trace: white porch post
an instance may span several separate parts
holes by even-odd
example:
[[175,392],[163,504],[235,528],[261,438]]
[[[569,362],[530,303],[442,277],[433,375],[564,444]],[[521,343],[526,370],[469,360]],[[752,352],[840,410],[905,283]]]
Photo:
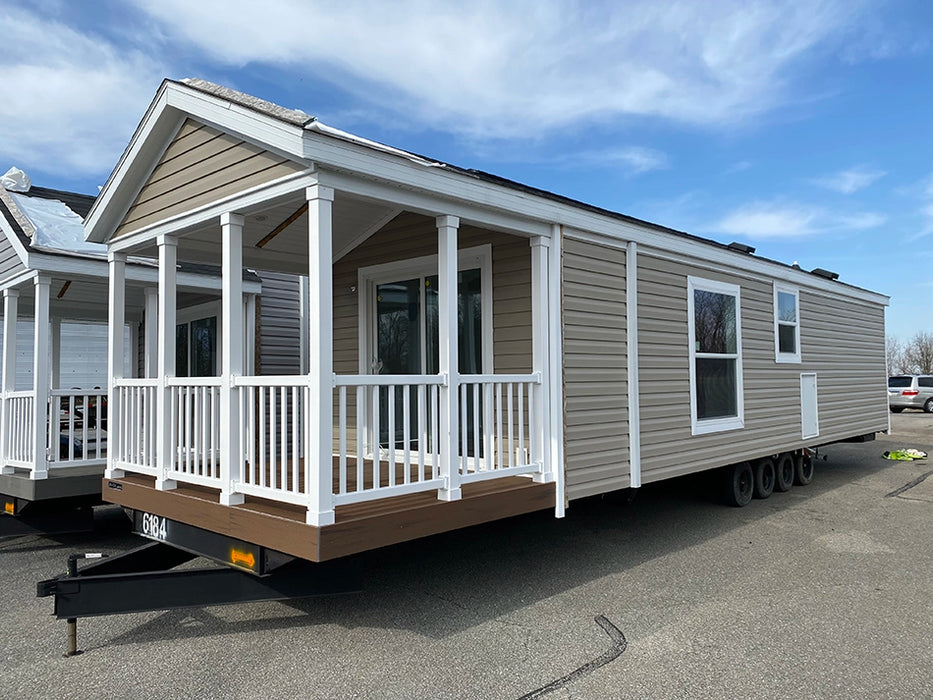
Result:
[[234,384],[234,377],[242,376],[244,367],[244,317],[242,247],[243,215],[228,212],[221,215],[222,243],[222,319],[224,326],[221,342],[220,424],[219,429],[221,494],[220,501],[224,506],[244,503],[244,495],[235,492],[236,482],[241,479],[243,455],[240,446],[239,394]]
[[172,412],[171,389],[166,380],[174,378],[176,374],[175,360],[176,310],[177,290],[176,286],[177,246],[177,239],[163,234],[157,240],[159,255],[159,278],[157,352],[158,361],[156,401],[156,440],[158,475],[154,486],[160,490],[169,490],[177,487],[177,482],[168,477],[174,465],[174,447],[172,437]]
[[48,432],[46,427],[48,419],[50,382],[49,367],[49,355],[50,335],[49,318],[50,278],[41,275],[34,278],[35,305],[34,310],[34,339],[33,372],[34,388],[33,421],[34,431],[32,437],[33,464],[30,476],[33,480],[46,478],[48,469],[47,440]]
[[540,385],[536,387],[533,397],[535,424],[529,427],[533,432],[533,452],[532,459],[541,463],[540,471],[533,476],[537,482],[547,482],[553,480],[553,467],[550,457],[550,405],[548,399],[550,384],[548,343],[550,330],[549,321],[549,273],[548,269],[549,257],[549,237],[537,236],[530,240],[532,259],[532,330],[533,334],[532,361],[532,371],[540,376]]
[[548,394],[550,405],[550,427],[548,431],[552,464],[551,470],[556,483],[555,517],[565,517],[565,476],[563,446],[563,422],[564,418],[562,388],[562,338],[560,330],[562,325],[561,308],[562,254],[562,226],[554,223],[551,228],[551,236],[549,250],[549,282],[548,286],[549,300],[548,310],[550,331],[548,348],[549,354],[550,384]]
[[459,425],[458,400],[459,389],[458,314],[458,236],[459,218],[452,216],[437,216],[436,221],[438,233],[438,285],[439,373],[446,376],[446,384],[440,387],[440,473],[446,484],[438,493],[438,498],[447,501],[458,500],[461,496],[458,435]]
[[140,343],[139,341],[140,321],[131,321],[129,324],[129,340],[128,369],[130,378],[139,378],[139,365]]
[[[248,376],[254,376],[256,372],[255,358],[256,338],[256,294],[247,294],[244,303],[244,321],[245,325],[244,340],[245,364],[245,374]],[[303,325],[301,327],[303,332]]]
[[301,319],[299,337],[299,364],[301,373],[308,373],[308,362],[309,340],[308,332],[309,328],[307,321],[309,317],[308,309],[309,301],[309,278],[303,275],[299,279],[299,318]]
[[122,436],[120,432],[123,427],[120,420],[121,410],[119,393],[115,386],[115,382],[123,377],[124,369],[123,359],[124,355],[125,291],[125,272],[126,254],[113,252],[107,254],[110,268],[109,281],[108,342],[108,441],[106,479],[122,478],[126,473],[114,466],[120,457]]
[[51,367],[51,378],[50,389],[61,389],[61,339],[62,319],[54,316],[51,320],[51,335],[50,339],[51,343],[50,351]]
[[144,376],[148,378],[157,377],[158,365],[158,288],[146,287],[144,291],[144,332],[145,336],[144,363]]
[[6,461],[9,456],[10,428],[9,403],[8,394],[15,390],[16,372],[17,320],[19,291],[12,289],[5,289],[3,293],[4,301],[4,340],[2,362],[2,417],[0,417],[0,473],[8,474],[13,473],[14,468],[6,465]]
[[316,526],[332,525],[335,521],[333,487],[333,338],[332,223],[333,189],[320,185],[307,188],[309,227],[309,271],[310,287],[308,317],[309,328],[308,379],[308,418],[309,434],[305,444],[308,499],[307,523]]

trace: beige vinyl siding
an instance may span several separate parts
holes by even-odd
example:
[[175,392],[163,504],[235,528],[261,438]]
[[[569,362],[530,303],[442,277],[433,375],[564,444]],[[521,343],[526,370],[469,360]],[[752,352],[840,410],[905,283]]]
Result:
[[[883,308],[860,302],[839,300],[808,287],[800,289],[801,364],[775,362],[773,280],[748,277],[738,271],[714,270],[700,264],[652,256],[651,251],[640,248],[638,262],[639,371],[642,472],[644,482],[648,482],[886,428]],[[740,286],[741,331],[745,428],[702,435],[691,435],[687,279],[689,275]],[[820,437],[804,441],[801,436],[800,373],[817,372]]]
[[189,119],[183,125],[143,187],[114,236],[116,238],[155,222],[190,210],[244,190],[302,170],[304,166],[235,137]]
[[[460,249],[489,244],[492,250],[493,368],[483,368],[483,372],[514,373],[530,373],[532,369],[531,280],[531,252],[528,239],[464,225],[459,229],[458,244]],[[337,374],[360,374],[359,360],[358,295],[363,291],[358,289],[358,269],[363,267],[437,254],[437,231],[434,219],[411,213],[402,213],[367,240],[334,264],[334,367]],[[355,391],[348,392],[348,441],[355,441]],[[335,425],[337,405],[335,400]]]
[[626,254],[624,250],[566,237],[563,242],[562,259],[562,328],[566,496],[568,500],[626,487],[630,484],[629,463],[626,322]]

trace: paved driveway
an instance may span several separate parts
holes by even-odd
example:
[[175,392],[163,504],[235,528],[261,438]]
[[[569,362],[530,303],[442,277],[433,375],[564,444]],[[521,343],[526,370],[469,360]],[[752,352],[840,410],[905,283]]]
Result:
[[51,617],[51,600],[34,598],[35,582],[62,572],[69,552],[93,550],[120,551],[136,541],[104,520],[96,537],[22,538],[0,542],[0,611],[0,697],[98,698],[304,697],[311,698],[656,698],[923,697],[933,688],[931,629],[933,618],[933,482],[931,462],[886,462],[883,450],[914,446],[933,453],[933,414],[909,413],[893,416],[894,434],[872,443],[828,447],[813,484],[735,510],[716,504],[704,478],[646,486],[632,505],[605,500],[575,503],[562,522],[542,513],[383,550],[368,556],[366,591],[352,596],[87,619],[79,622],[80,657],[63,659],[65,625]]

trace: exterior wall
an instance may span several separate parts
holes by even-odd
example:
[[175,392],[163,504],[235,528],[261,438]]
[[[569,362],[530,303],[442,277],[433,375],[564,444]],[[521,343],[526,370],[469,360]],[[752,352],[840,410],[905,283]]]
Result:
[[569,500],[627,487],[630,483],[629,464],[626,313],[626,250],[564,237],[562,254],[562,321],[564,424],[566,495]]
[[[526,373],[532,370],[531,285],[531,256],[528,239],[466,226],[461,226],[458,239],[460,249],[487,244],[492,245],[493,307],[493,363],[495,371],[501,373]],[[437,254],[437,231],[433,219],[404,212],[334,265],[334,367],[337,374],[359,374],[358,347],[358,292],[349,291],[358,286],[358,268],[367,266]]]
[[11,243],[5,235],[0,234],[0,280],[3,280],[26,269]]
[[116,238],[146,225],[192,209],[246,189],[303,170],[302,166],[240,139],[189,119],[184,123],[137,197],[114,236]]
[[[643,481],[648,482],[735,462],[886,429],[887,423],[883,307],[853,300],[846,300],[815,290],[799,286],[802,363],[779,363],[775,362],[773,279],[748,276],[739,270],[712,269],[702,261],[672,260],[640,247],[638,259],[638,321],[641,445]],[[688,275],[739,285],[745,412],[745,428],[691,436],[687,280]],[[800,374],[817,372],[820,435],[812,439],[801,439]]]
[[[463,225],[459,231],[458,242],[460,249],[490,244],[492,251],[493,323],[493,368],[484,371],[502,373],[530,373],[532,369],[531,280],[531,249],[527,239]],[[358,268],[373,265],[437,254],[437,231],[434,219],[411,213],[402,213],[369,239],[335,263],[333,270],[334,288],[334,367],[337,374],[360,374],[359,362],[358,288]],[[348,394],[348,440],[352,443],[356,439],[355,424],[355,394],[351,390]],[[334,409],[336,427],[338,406],[336,399]]]
[[[81,389],[108,388],[107,350],[108,346],[108,331],[105,323],[83,323],[63,322],[61,336],[61,389]],[[33,386],[33,361],[34,329],[32,319],[17,321],[16,384],[16,390],[30,390]],[[132,361],[128,354],[124,366],[125,373],[129,373]],[[126,347],[130,348],[128,326],[125,332]],[[0,326],[0,353],[3,346],[3,332]]]
[[300,373],[300,291],[299,276],[263,271],[258,273],[262,282],[262,293],[257,298],[257,340],[256,365],[258,374],[269,375],[292,375]]

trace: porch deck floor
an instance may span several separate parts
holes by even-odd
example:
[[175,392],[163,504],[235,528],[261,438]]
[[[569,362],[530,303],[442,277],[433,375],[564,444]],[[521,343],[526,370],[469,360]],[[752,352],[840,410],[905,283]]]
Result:
[[169,491],[156,490],[153,477],[129,473],[120,479],[102,479],[103,500],[171,519],[313,561],[323,561],[460,528],[553,507],[555,502],[555,483],[540,484],[527,477],[515,476],[463,484],[461,500],[447,502],[438,500],[436,490],[337,506],[335,510],[335,524],[317,528],[305,523],[306,508],[248,495],[242,505],[226,506],[219,503],[219,490],[186,484]]

